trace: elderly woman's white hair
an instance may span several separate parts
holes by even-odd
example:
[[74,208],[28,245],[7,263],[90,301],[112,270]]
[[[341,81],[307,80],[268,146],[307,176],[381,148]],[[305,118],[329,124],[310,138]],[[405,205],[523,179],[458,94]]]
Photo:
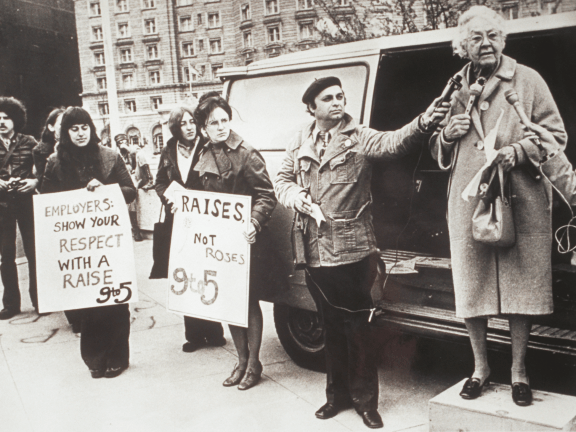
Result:
[[459,17],[458,24],[458,30],[456,35],[452,42],[452,45],[454,53],[465,59],[469,58],[468,53],[465,46],[465,42],[469,35],[468,27],[468,23],[474,19],[479,17],[484,19],[493,23],[495,27],[500,33],[505,40],[506,36],[505,25],[505,20],[499,13],[485,6],[473,6]]

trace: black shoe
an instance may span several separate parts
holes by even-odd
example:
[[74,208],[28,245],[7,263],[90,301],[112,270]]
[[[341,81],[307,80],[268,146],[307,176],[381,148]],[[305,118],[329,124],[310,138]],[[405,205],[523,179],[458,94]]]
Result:
[[20,314],[20,310],[6,309],[2,309],[0,312],[0,320],[6,320],[10,319],[15,316],[19,314]]
[[364,411],[359,413],[362,418],[364,423],[367,427],[375,429],[376,428],[383,428],[384,425],[381,417],[377,410],[372,410],[368,411]]
[[341,408],[341,407],[334,404],[328,403],[326,403],[326,404],[316,411],[315,416],[320,419],[329,419],[334,417],[340,412]]
[[223,386],[228,387],[234,386],[240,384],[246,372],[246,369],[240,369],[238,364],[236,365],[235,365],[234,369],[230,377],[229,377],[223,382]]
[[531,389],[529,385],[521,382],[517,382],[512,384],[512,398],[515,403],[520,406],[530,406],[533,400],[533,397]]
[[227,342],[225,338],[222,335],[221,337],[213,338],[206,338],[206,344],[210,346],[219,347],[225,346]]
[[127,369],[127,366],[120,366],[116,367],[108,367],[103,375],[107,378],[113,378],[119,376],[123,371]]
[[465,383],[460,394],[461,397],[465,399],[470,400],[478,398],[481,394],[482,390],[484,386],[489,384],[489,377],[484,380],[484,383],[481,384],[479,379],[474,377],[475,378],[469,378]]
[[133,230],[133,237],[134,241],[139,242],[143,241],[144,240],[142,236],[140,231],[138,230]]
[[101,378],[105,376],[105,371],[103,370],[97,369],[95,370],[90,370],[90,371],[92,378],[96,379]]
[[205,342],[204,341],[200,341],[198,342],[187,342],[183,344],[182,348],[183,352],[190,353],[191,353],[204,346],[205,346]]
[[259,363],[259,367],[255,369],[251,368],[248,368],[242,380],[238,386],[238,390],[247,390],[255,386],[260,381],[263,369],[262,363]]

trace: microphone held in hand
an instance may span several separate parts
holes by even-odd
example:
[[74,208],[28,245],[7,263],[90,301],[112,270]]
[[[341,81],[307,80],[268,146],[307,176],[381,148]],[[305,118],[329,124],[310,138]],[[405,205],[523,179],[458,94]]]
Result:
[[472,109],[478,98],[482,92],[485,84],[486,84],[486,79],[483,77],[479,77],[474,84],[470,85],[470,95],[468,103],[465,112],[466,115],[470,115]]
[[[461,82],[462,80],[462,76],[458,74],[454,75],[456,76],[450,78],[440,97],[439,101],[436,103],[436,107],[440,107],[445,102],[449,102],[453,93],[457,90],[460,90],[462,86]],[[443,119],[439,119],[431,122],[427,129],[438,126],[438,125]]]
[[[527,130],[534,133],[531,127],[531,122],[524,111],[519,101],[518,93],[513,89],[509,89],[505,91],[505,97],[508,103],[513,106],[519,118],[521,123],[525,126]],[[540,141],[540,138],[531,138],[541,151],[545,151]]]

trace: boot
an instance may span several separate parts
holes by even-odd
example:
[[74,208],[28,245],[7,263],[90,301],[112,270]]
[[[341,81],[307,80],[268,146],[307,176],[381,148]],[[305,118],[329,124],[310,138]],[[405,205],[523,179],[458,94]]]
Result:
[[143,240],[138,224],[137,217],[137,213],[135,212],[129,212],[130,220],[131,221],[133,237],[136,242],[139,242]]

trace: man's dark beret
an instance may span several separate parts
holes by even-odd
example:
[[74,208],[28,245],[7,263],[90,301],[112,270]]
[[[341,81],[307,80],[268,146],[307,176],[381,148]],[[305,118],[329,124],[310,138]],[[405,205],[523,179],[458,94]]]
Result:
[[307,89],[304,94],[302,98],[302,102],[307,105],[313,103],[316,96],[326,89],[333,86],[337,86],[342,87],[341,82],[337,77],[332,76],[330,77],[325,77],[315,80]]

